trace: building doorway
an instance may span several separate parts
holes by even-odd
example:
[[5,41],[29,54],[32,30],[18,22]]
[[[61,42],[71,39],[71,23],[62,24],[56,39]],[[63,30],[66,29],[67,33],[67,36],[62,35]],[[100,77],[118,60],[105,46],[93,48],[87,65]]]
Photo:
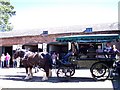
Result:
[[[13,60],[11,59],[13,59],[12,55],[13,57],[12,52],[12,46],[6,46],[4,47],[3,48],[3,52],[6,56],[6,52],[7,54],[8,52],[11,57],[10,62],[10,67],[14,66],[13,65]],[[6,67],[6,64],[5,65]]]

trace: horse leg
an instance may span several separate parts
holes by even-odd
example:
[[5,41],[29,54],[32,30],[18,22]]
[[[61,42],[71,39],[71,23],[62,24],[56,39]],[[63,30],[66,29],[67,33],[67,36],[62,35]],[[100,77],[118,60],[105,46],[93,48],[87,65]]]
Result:
[[49,71],[49,77],[52,77],[52,72],[50,68]]
[[46,71],[43,72],[43,76],[42,81],[48,80],[49,73],[49,69],[45,66],[44,70]]
[[26,77],[24,78],[25,80],[29,79],[29,72],[28,67],[25,67],[26,71]]
[[39,71],[37,66],[33,67],[35,68],[35,73],[37,73]]
[[31,66],[29,69],[29,78],[32,78],[33,77],[32,68]]

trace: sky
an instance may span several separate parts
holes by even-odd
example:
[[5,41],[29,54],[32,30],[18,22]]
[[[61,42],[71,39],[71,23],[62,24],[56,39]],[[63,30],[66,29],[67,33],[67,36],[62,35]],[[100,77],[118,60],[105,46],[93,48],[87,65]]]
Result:
[[109,23],[113,23],[118,21],[118,4],[119,0],[10,0],[11,3],[14,7],[16,11],[16,15],[11,18],[10,20],[13,25],[15,31],[16,30],[20,30],[31,29],[49,27],[59,27],[63,26],[82,25],[90,24]]

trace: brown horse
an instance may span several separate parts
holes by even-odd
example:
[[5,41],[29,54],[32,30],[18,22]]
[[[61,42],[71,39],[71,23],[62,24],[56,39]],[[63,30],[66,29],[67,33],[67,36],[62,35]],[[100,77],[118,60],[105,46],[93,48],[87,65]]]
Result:
[[28,51],[24,49],[18,49],[20,50],[16,50],[13,56],[14,58],[15,59],[19,57],[20,57],[21,61],[22,62],[24,67],[25,67],[26,71],[26,75],[25,79],[29,79],[32,78],[33,75],[32,70],[33,66],[39,66],[39,68],[43,68],[45,73],[42,79],[42,81],[47,80],[48,80],[48,77],[52,75],[51,68],[52,70],[51,57],[49,54],[39,53],[34,53],[30,51]]

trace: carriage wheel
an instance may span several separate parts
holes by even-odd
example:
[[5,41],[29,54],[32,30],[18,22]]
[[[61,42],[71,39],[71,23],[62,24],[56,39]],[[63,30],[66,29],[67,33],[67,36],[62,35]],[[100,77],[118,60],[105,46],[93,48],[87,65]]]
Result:
[[75,72],[75,68],[73,67],[60,67],[59,69],[58,67],[57,76],[58,78],[63,77],[69,77],[73,76]]
[[75,73],[75,68],[73,67],[67,67],[67,71],[65,72],[65,76],[70,77],[74,75]]
[[59,67],[61,68],[58,68],[57,72],[57,76],[58,78],[65,77],[65,72],[64,67]]
[[91,68],[90,69],[92,76],[95,80],[104,80],[108,79],[109,75],[110,75],[110,71],[108,66],[104,63],[100,62],[96,62],[98,63],[93,64]]

